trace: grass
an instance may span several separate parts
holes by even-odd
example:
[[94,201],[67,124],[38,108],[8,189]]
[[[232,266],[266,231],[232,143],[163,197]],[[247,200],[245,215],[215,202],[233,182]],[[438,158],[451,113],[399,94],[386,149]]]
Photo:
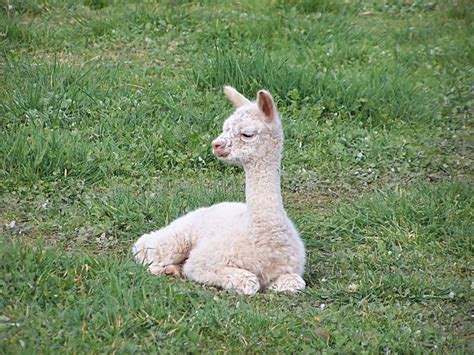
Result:
[[[2,353],[35,352],[290,352],[472,352],[471,340],[473,200],[472,173],[473,7],[469,1],[312,1],[300,0],[240,1],[49,1],[10,1],[13,9],[0,8],[0,157],[0,293],[0,348]],[[223,84],[231,84],[251,98],[262,86],[272,91],[283,117],[286,140],[283,177],[284,203],[304,238],[308,255],[305,279],[309,287],[299,295],[260,294],[249,299],[182,280],[152,277],[131,261],[130,246],[139,235],[157,228],[192,209],[222,201],[243,199],[243,176],[241,170],[218,163],[210,153],[209,144],[232,109],[220,92]]]

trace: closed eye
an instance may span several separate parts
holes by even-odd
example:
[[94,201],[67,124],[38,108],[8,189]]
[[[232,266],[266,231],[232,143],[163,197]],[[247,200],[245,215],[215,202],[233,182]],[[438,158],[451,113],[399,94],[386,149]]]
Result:
[[250,133],[241,133],[241,136],[245,138],[251,138],[256,134]]

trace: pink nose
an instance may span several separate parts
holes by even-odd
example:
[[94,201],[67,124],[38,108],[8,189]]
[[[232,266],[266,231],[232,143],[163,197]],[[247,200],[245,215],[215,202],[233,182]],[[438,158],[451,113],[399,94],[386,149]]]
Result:
[[217,152],[221,151],[224,147],[225,143],[221,140],[220,140],[217,139],[212,142],[212,147],[213,151]]

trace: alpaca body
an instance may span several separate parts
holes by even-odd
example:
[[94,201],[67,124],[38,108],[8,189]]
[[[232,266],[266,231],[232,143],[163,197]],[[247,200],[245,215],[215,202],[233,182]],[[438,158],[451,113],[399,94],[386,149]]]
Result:
[[237,110],[224,123],[222,134],[212,142],[213,154],[222,161],[243,166],[246,178],[246,203],[226,202],[193,211],[159,230],[140,237],[133,248],[136,259],[140,262],[148,265],[152,274],[182,275],[197,282],[226,289],[234,289],[240,294],[252,295],[260,290],[289,291],[295,292],[304,288],[305,283],[301,276],[304,272],[305,256],[304,246],[296,229],[284,210],[280,187],[280,165],[283,142],[283,133],[279,116],[272,97],[267,91],[259,91],[256,102],[251,102],[231,87],[225,87],[224,91]]
[[246,270],[255,275],[259,283],[259,289],[269,288],[279,275],[291,273],[301,275],[304,269],[304,247],[292,222],[287,218],[287,229],[282,239],[280,230],[276,238],[255,239],[251,230],[247,204],[234,202],[223,202],[210,207],[197,209],[174,221],[169,225],[157,231],[144,235],[135,243],[134,247],[137,252],[136,258],[149,265],[152,272],[156,274],[165,274],[165,268],[170,265],[177,265],[184,275],[189,279],[219,287],[232,288],[213,281],[216,269],[231,267]]

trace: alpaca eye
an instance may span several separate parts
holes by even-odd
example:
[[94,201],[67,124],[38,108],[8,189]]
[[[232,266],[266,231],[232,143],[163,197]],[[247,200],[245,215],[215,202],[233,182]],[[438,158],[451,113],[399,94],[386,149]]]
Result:
[[251,138],[255,135],[253,134],[245,133],[241,133],[241,136],[245,138]]

